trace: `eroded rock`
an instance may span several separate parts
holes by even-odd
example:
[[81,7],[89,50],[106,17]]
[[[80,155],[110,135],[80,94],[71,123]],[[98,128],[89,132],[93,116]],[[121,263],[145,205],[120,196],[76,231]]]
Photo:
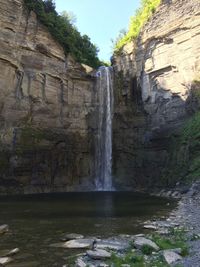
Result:
[[115,240],[110,239],[108,240],[102,240],[98,242],[97,243],[96,245],[97,249],[107,249],[116,250],[118,251],[127,249],[129,247],[129,243],[127,239],[126,241],[124,240]]
[[165,250],[163,253],[163,255],[167,263],[170,264],[174,263],[180,260],[182,260],[182,257],[178,254],[175,252],[171,250]]
[[107,252],[106,250],[100,249],[97,249],[93,250],[89,250],[86,252],[89,257],[95,260],[100,260],[107,259],[111,257],[111,253]]
[[137,237],[134,242],[134,246],[138,249],[140,249],[144,246],[146,245],[150,247],[156,251],[160,250],[159,249],[159,247],[155,244],[157,243],[155,243],[149,239],[142,237]]

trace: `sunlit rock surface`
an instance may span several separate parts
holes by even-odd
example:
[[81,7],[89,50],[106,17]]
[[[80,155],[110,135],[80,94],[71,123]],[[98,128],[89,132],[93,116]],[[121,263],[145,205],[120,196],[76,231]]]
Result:
[[21,0],[0,0],[0,25],[1,29],[0,36],[0,145],[0,193],[35,193],[60,191],[83,190],[93,189],[94,185],[93,177],[94,147],[93,148],[95,127],[94,121],[97,103],[94,85],[94,79],[91,75],[92,69],[76,63],[70,56],[66,57],[61,46],[53,39],[45,27],[40,24],[34,13],[28,13]]
[[176,0],[174,1],[163,1],[162,4],[145,25],[136,41],[126,45],[121,52],[113,57],[113,62],[115,73],[115,111],[113,136],[114,142],[114,173],[116,183],[119,187],[123,186],[127,188],[137,188],[152,186],[159,182],[162,184],[163,168],[168,164],[170,141],[168,137],[172,132],[176,135],[186,118],[197,108],[191,96],[191,86],[194,80],[199,76],[200,70],[200,2],[197,0]]

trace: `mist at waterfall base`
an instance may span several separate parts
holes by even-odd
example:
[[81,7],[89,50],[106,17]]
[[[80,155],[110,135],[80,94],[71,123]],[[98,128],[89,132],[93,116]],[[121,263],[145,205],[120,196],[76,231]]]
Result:
[[16,266],[25,267],[41,266],[45,267],[54,266],[63,266],[66,262],[67,257],[80,253],[80,251],[63,249],[49,246],[52,244],[61,242],[60,240],[65,234],[72,233],[82,234],[86,237],[94,237],[105,238],[122,234],[139,234],[144,232],[143,225],[144,221],[151,219],[157,219],[168,215],[170,211],[174,208],[176,204],[166,199],[144,195],[136,194],[129,192],[92,192],[88,193],[71,193],[38,195],[11,197],[0,197],[0,224],[8,224],[10,229],[9,233],[1,236],[0,243],[0,247],[4,249],[11,249],[17,247],[22,251],[16,257],[12,267]]
[[97,77],[97,88],[99,108],[98,117],[98,130],[96,146],[95,166],[95,170],[96,174],[95,177],[95,181],[96,191],[114,191],[112,183],[112,128],[113,106],[113,100],[114,102],[113,93],[113,71],[112,67],[107,67],[103,66],[99,68],[96,75]]

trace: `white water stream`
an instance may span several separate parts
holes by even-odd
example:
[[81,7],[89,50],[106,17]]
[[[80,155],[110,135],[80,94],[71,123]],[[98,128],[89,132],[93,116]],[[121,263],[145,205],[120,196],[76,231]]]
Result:
[[96,166],[96,190],[101,191],[109,191],[113,190],[112,181],[112,124],[113,102],[113,71],[112,67],[102,67],[98,70],[97,75],[98,79],[97,83],[99,99],[99,106],[98,127],[97,145]]

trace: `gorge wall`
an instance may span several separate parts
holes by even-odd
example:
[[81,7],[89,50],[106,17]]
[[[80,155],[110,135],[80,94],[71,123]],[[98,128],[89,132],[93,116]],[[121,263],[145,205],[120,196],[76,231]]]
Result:
[[70,57],[66,57],[62,48],[51,36],[45,27],[41,25],[34,13],[29,13],[23,4],[23,0],[0,0],[0,7],[0,111],[0,193],[32,193],[80,190],[86,190],[94,186],[94,164],[95,114],[97,107],[97,95],[95,91],[95,79],[90,73],[92,69],[77,63]]
[[[200,4],[199,0],[174,0],[172,1],[162,1],[161,5],[145,25],[136,41],[128,44],[117,54],[113,58],[113,64],[115,72],[115,95],[114,134],[114,177],[116,177],[116,183],[118,187],[125,186],[126,188],[141,187],[151,187],[157,185],[162,185],[170,183],[170,178],[166,176],[172,156],[173,144],[172,139],[180,135],[181,127],[187,118],[194,112],[198,110],[199,106],[198,100],[192,92],[193,84],[194,80],[200,75]],[[175,164],[181,165],[183,160],[187,160],[183,152]]]
[[[34,13],[29,14],[23,4],[23,0],[0,0],[0,128],[0,194],[81,191],[95,189],[95,144],[98,132],[99,91],[97,92],[96,80],[93,70],[86,66],[76,63],[71,56],[66,57],[62,48],[52,37],[47,30],[38,20]],[[165,0],[145,25],[137,40],[126,45],[121,52],[113,56],[114,80],[113,153],[113,182],[116,189],[134,189],[151,187],[157,185],[165,185],[170,181],[166,176],[172,156],[173,145],[172,138],[176,139],[185,120],[199,108],[199,100],[193,92],[193,83],[200,72],[200,0]],[[183,152],[175,164],[179,164],[187,158]]]

